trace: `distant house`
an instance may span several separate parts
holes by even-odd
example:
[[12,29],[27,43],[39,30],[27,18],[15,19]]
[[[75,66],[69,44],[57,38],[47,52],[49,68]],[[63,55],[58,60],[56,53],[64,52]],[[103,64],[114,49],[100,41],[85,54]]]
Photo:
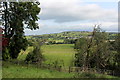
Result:
[[92,38],[93,36],[92,35],[88,35],[88,38]]
[[46,44],[50,42],[45,42],[45,44]]
[[111,42],[116,41],[114,40],[108,40]]

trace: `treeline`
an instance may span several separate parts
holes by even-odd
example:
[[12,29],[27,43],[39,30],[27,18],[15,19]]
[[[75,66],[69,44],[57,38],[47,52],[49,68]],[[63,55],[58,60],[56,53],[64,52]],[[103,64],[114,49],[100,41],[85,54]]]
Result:
[[116,35],[116,37],[114,41],[110,41],[108,34],[100,29],[100,27],[95,27],[94,30],[91,35],[93,36],[90,38],[81,38],[76,41],[75,46],[74,48],[76,49],[75,60],[75,66],[78,67],[82,67],[84,71],[85,70],[88,70],[90,68],[99,69],[103,69],[110,70],[114,71],[116,75],[120,76],[120,49],[120,45],[119,47],[120,43],[120,34]]
[[53,40],[54,41],[50,40],[52,41],[47,41],[45,44],[49,45],[54,44],[74,44],[75,43],[77,39],[65,39],[61,41]]
[[[65,32],[59,33],[49,34],[37,35],[33,35],[29,36],[30,38],[28,39],[32,38],[39,39],[45,40],[43,39],[47,40],[51,40],[51,41],[55,40],[59,40],[70,39],[74,39],[72,40],[81,38],[85,37],[83,38],[90,38],[91,36],[91,32],[81,31],[68,31],[70,32]],[[116,34],[118,33],[111,33],[105,32],[110,35],[107,35],[110,37],[107,37],[111,40],[114,40],[116,38]]]
[[76,31],[71,31],[67,32],[57,33],[51,34],[49,34],[37,35],[31,37],[33,38],[46,39],[74,39],[82,37],[86,37],[92,32],[88,32]]

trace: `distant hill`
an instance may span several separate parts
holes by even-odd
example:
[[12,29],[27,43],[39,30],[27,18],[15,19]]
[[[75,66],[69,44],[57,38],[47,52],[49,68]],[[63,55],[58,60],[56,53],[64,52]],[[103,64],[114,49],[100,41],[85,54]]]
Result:
[[[78,39],[76,38],[86,37],[90,35],[91,33],[92,32],[87,32],[83,31],[85,32],[77,31],[68,31],[66,32],[56,33],[50,34],[36,35],[32,35],[31,37],[34,38],[47,39],[51,38],[52,39],[67,39],[65,38],[72,39]],[[28,37],[30,38],[30,36]]]
[[[93,32],[81,31],[69,31],[65,32],[57,33],[50,34],[36,35],[27,36],[28,40],[30,38],[35,38],[44,39],[48,39],[52,40],[57,39],[55,40],[66,39],[77,39],[83,37],[91,37],[91,33]],[[116,35],[116,33],[107,33],[109,34],[109,38],[112,39],[114,39]]]

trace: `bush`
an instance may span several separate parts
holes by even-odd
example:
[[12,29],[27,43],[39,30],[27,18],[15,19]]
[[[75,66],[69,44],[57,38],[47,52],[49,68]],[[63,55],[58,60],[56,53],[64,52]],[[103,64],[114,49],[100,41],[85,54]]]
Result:
[[[89,80],[93,80],[93,78],[101,78],[105,78],[105,79],[106,80],[107,76],[107,75],[100,74],[96,73],[86,72],[82,72],[77,74],[76,73],[75,78],[92,78],[92,79]],[[101,79],[103,80],[104,80],[104,79]]]
[[42,62],[44,59],[42,54],[41,47],[40,43],[37,42],[33,47],[34,47],[33,51],[28,53],[28,54],[25,60],[28,64],[28,62],[31,63],[37,63],[42,64]]
[[3,60],[7,60],[10,59],[10,55],[9,50],[8,48],[4,48],[2,52],[3,54],[2,53],[2,58]]

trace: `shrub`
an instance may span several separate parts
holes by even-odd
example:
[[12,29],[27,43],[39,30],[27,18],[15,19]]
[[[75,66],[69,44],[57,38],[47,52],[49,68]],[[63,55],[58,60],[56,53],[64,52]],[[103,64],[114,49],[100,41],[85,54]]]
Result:
[[10,59],[10,55],[9,50],[8,48],[4,48],[2,52],[3,54],[2,53],[2,58],[3,60],[7,60]]
[[43,59],[44,60],[41,49],[41,45],[38,41],[33,47],[34,47],[33,51],[28,53],[28,54],[25,60],[28,64],[28,62],[31,63],[37,63],[42,64]]

